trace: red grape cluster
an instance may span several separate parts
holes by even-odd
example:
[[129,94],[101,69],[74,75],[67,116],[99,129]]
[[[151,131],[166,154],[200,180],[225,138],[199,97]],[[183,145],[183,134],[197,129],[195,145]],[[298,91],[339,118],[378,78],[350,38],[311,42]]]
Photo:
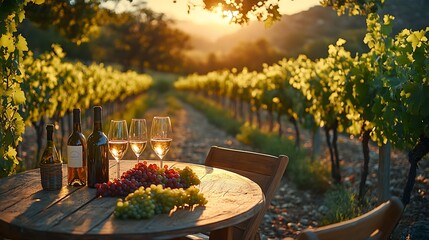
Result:
[[95,195],[104,197],[109,196],[126,196],[131,193],[142,187],[147,188],[153,184],[157,185],[161,185],[165,188],[169,188],[173,189],[178,188],[183,188],[185,189],[193,185],[197,185],[201,182],[191,168],[185,167],[183,170],[179,169],[169,168],[165,164],[163,169],[155,164],[148,165],[146,161],[137,164],[132,168],[123,173],[120,179],[115,179],[106,183],[96,184],[97,191]]

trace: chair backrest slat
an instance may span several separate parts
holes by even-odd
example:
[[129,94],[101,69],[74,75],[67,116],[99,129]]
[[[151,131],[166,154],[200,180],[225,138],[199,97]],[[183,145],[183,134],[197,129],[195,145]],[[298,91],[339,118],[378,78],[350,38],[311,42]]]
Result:
[[260,186],[265,196],[265,203],[264,208],[260,211],[258,215],[252,218],[240,225],[244,232],[240,239],[254,239],[258,230],[260,224],[280,183],[282,177],[284,173],[289,160],[287,156],[280,155],[282,156],[277,157],[265,154],[246,151],[243,151],[213,146],[210,150],[205,163],[208,166],[216,167],[235,172],[252,180]]
[[337,240],[344,239],[351,240],[374,239],[388,239],[394,229],[400,218],[404,207],[400,199],[396,197],[392,197],[390,200],[384,203],[367,213],[363,215],[347,221],[329,225],[315,229],[305,231],[299,236],[298,240]]

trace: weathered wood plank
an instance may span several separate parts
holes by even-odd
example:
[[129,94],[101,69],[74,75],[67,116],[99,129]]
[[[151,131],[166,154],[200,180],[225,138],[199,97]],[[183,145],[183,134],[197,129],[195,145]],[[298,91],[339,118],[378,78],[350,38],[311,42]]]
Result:
[[74,213],[67,216],[60,221],[56,225],[52,227],[52,231],[64,232],[68,232],[76,235],[87,234],[91,230],[111,216],[115,208],[117,198],[95,198],[95,192],[91,195],[93,199],[85,205],[79,207],[78,212],[74,212]]
[[60,190],[56,191],[46,191],[42,190],[40,185],[40,189],[32,195],[24,197],[12,207],[7,208],[2,210],[0,216],[0,232],[8,232],[2,230],[5,229],[10,228],[13,233],[14,231],[21,232],[25,232],[33,228],[33,224],[37,224],[39,220],[36,216],[40,213],[54,205],[59,202],[67,196],[68,196],[77,190],[70,187],[64,187]]
[[95,189],[83,188],[76,191],[75,194],[68,195],[63,198],[59,201],[55,202],[47,208],[31,216],[32,219],[39,219],[35,222],[29,221],[23,221],[23,223],[32,228],[37,229],[41,231],[49,230],[56,225],[60,223],[63,219],[79,210],[83,206],[94,199],[95,199]]
[[31,183],[27,182],[30,180],[35,180],[39,177],[39,185],[40,183],[40,175],[39,171],[31,170],[33,171],[28,171],[24,173],[19,173],[14,176],[15,177],[10,177],[0,178],[0,199],[4,194],[8,194],[11,192],[16,191],[17,187],[24,187]]
[[[19,202],[24,198],[30,197],[30,196],[43,190],[41,185],[40,172],[39,168],[25,172],[29,174],[20,174],[12,178],[6,178],[9,179],[7,182],[10,182],[10,179],[18,179],[25,181],[18,185],[12,184],[12,189],[0,195],[0,211],[5,209]],[[63,174],[62,183],[63,187],[67,186],[67,177],[66,173],[67,169],[66,165],[63,165]],[[62,190],[52,191],[53,192],[58,192]]]

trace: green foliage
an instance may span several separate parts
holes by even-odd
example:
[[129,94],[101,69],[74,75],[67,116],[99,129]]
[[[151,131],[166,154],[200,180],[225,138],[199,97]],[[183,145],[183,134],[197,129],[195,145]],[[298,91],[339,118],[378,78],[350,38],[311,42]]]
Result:
[[326,193],[323,204],[326,208],[325,212],[322,216],[320,222],[322,226],[343,221],[351,219],[356,217],[362,214],[362,210],[359,206],[357,196],[342,186],[337,185],[336,187]]
[[20,159],[18,158],[16,149],[18,145],[22,140],[22,135],[25,129],[24,125],[24,121],[22,117],[18,112],[19,108],[26,100],[24,93],[20,86],[23,81],[22,73],[24,69],[21,64],[23,60],[24,51],[28,51],[26,40],[21,35],[17,33],[17,25],[22,22],[25,16],[24,7],[29,2],[34,2],[38,5],[44,1],[17,1],[7,0],[0,3],[0,64],[1,68],[0,73],[1,82],[0,89],[1,94],[0,103],[0,177],[7,176],[16,172],[16,167],[19,163]]
[[122,100],[129,96],[142,92],[150,87],[152,80],[149,75],[142,75],[135,72],[121,72],[105,66],[94,64],[86,66],[79,62],[73,63],[63,62],[64,54],[60,46],[53,46],[53,52],[43,54],[34,59],[31,53],[23,60],[22,65],[25,70],[21,73],[20,80],[15,89],[10,87],[5,94],[11,101],[16,112],[6,111],[4,116],[10,122],[4,126],[11,132],[2,134],[2,145],[6,149],[1,151],[5,157],[0,162],[5,175],[14,172],[18,163],[16,156],[16,146],[21,140],[21,136],[24,131],[24,122],[31,124],[37,123],[45,117],[57,119],[62,117],[76,107],[86,109],[93,105],[100,105],[118,99]]
[[183,65],[184,51],[190,48],[189,37],[183,32],[173,27],[173,21],[167,18],[165,14],[155,12],[149,9],[141,8],[134,12],[125,12],[120,14],[114,15],[114,20],[105,25],[100,35],[91,46],[91,51],[93,51],[94,60],[102,62],[113,62],[121,64],[125,70],[134,69],[144,73],[148,69],[167,72],[178,72]]
[[204,113],[207,117],[210,123],[220,128],[225,130],[229,134],[234,136],[239,133],[241,125],[242,124],[238,122],[232,117],[231,113],[222,108],[218,105],[209,100],[205,99],[204,97],[187,94],[180,94],[179,97],[184,100],[190,104],[198,110]]
[[[243,102],[249,105],[255,113],[263,108],[270,114],[276,112],[280,115],[285,115],[300,122],[307,128],[314,129],[318,127],[359,136],[365,131],[369,131],[373,140],[380,144],[390,141],[394,146],[403,149],[409,149],[416,145],[420,139],[428,136],[429,127],[429,112],[424,103],[428,101],[429,91],[429,43],[428,36],[429,28],[417,31],[404,30],[393,38],[391,38],[393,17],[388,15],[381,18],[375,14],[370,14],[367,19],[368,29],[364,39],[370,51],[354,58],[343,46],[346,40],[339,39],[336,44],[328,46],[328,57],[312,61],[304,56],[282,60],[278,64],[265,65],[262,72],[250,72],[245,69],[239,73],[235,70],[214,71],[204,75],[193,74],[179,79],[175,84],[176,89],[199,92],[211,98],[224,98],[233,103]],[[331,157],[333,163],[339,163],[337,150]]]
[[429,110],[425,103],[429,102],[429,26],[426,29],[418,31],[403,30],[395,39],[394,45],[391,50],[395,57],[388,67],[394,68],[399,75],[390,77],[388,79],[396,93],[396,99],[399,99],[397,109],[401,109],[399,117],[400,122],[394,128],[398,129],[399,125],[398,140],[395,144],[400,147],[405,148],[413,148],[422,136],[429,137]]
[[429,27],[419,31],[412,31],[405,29],[393,38],[390,37],[394,16],[384,16],[382,20],[378,15],[370,15],[367,20],[368,28],[368,32],[364,40],[371,49],[367,56],[372,60],[368,62],[368,68],[374,77],[374,83],[377,93],[371,106],[374,116],[372,120],[376,126],[371,135],[385,144],[388,140],[395,146],[402,149],[411,149],[419,142],[419,138],[429,136],[429,113],[424,103],[428,101],[429,83],[428,77],[429,67],[429,43],[428,39],[429,35]]
[[168,92],[172,90],[173,88],[173,78],[176,78],[172,75],[170,76],[162,74],[150,74],[152,75],[154,79],[154,83],[152,89],[158,93],[159,94],[163,94]]
[[255,148],[264,153],[275,155],[286,155],[290,158],[286,174],[299,188],[306,189],[312,189],[318,192],[325,192],[329,187],[328,170],[324,166],[317,162],[311,162],[305,153],[295,148],[294,143],[286,138],[281,138],[274,134],[263,132],[246,124],[242,124],[233,118],[230,112],[220,108],[217,104],[203,97],[190,94],[179,94],[180,97],[205,114],[211,123],[225,130],[232,135],[236,135],[238,140]]
[[37,122],[44,116],[51,117],[61,117],[76,107],[83,109],[87,109],[93,105],[99,105],[119,99],[122,100],[129,96],[134,95],[148,89],[152,83],[152,78],[148,75],[139,74],[131,71],[125,72],[121,72],[110,67],[106,67],[102,64],[94,64],[87,66],[79,62],[73,63],[63,61],[64,53],[60,47],[54,45],[52,52],[43,54],[37,58],[33,58],[31,53],[24,61],[25,70],[25,80],[21,85],[27,94],[25,104],[22,106],[21,111],[27,123],[32,123]]
[[105,21],[106,15],[104,15],[99,6],[100,1],[96,0],[83,1],[83,0],[72,1],[66,0],[44,0],[42,5],[30,4],[25,8],[28,18],[42,27],[46,29],[53,26],[57,29],[60,34],[71,41],[78,44],[89,41],[90,36],[96,34],[100,25]]
[[[251,17],[255,17],[260,21],[264,21],[266,26],[270,26],[281,18],[278,2],[266,0],[242,0],[238,1],[220,0],[204,0],[204,5],[206,9],[221,14],[225,17],[229,18],[231,22],[239,24],[244,24],[248,23]],[[324,6],[328,6],[336,10],[339,15],[348,13],[350,15],[366,15],[375,12],[383,6],[385,0],[364,0],[366,1],[358,0],[321,0],[321,4]],[[189,4],[189,8],[190,10],[193,4]]]
[[366,1],[358,0],[321,0],[321,4],[324,6],[328,6],[334,8],[332,9],[336,10],[339,15],[341,14],[358,15],[365,15],[376,12],[383,7],[385,0],[364,0]]
[[[242,142],[246,144],[251,145],[257,148],[262,150],[267,153],[274,155],[287,155],[291,159],[291,163],[296,161],[292,161],[292,159],[304,159],[305,157],[303,153],[296,149],[292,142],[285,138],[281,138],[277,135],[268,133],[262,133],[259,129],[252,127],[245,123],[240,129],[240,133],[237,135],[237,139]],[[288,165],[288,168],[292,165]]]
[[206,9],[216,12],[220,12],[224,17],[229,17],[231,22],[239,24],[243,24],[247,23],[252,16],[257,18],[260,21],[264,21],[269,27],[274,21],[278,21],[281,17],[279,9],[278,3],[274,1],[262,0],[230,1],[228,0],[204,0],[204,5]]
[[265,153],[277,156],[280,155],[287,155],[289,158],[289,163],[286,172],[286,176],[290,178],[300,189],[310,189],[316,192],[325,192],[330,187],[329,180],[329,170],[319,162],[314,162],[310,161],[308,156],[302,151],[296,148],[293,142],[284,137],[280,137],[276,134],[264,133],[258,129],[244,124],[240,129],[240,133],[236,136],[238,140],[254,147]]

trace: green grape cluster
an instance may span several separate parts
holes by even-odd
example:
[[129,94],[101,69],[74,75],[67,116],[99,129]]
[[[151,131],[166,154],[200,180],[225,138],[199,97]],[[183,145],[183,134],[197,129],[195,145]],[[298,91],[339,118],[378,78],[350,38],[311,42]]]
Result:
[[125,219],[131,218],[132,219],[145,219],[153,217],[155,213],[155,204],[151,196],[151,188],[144,188],[142,187],[138,189],[133,193],[130,193],[124,200],[118,199],[116,208],[113,214],[117,217]]
[[141,187],[134,192],[129,194],[124,200],[118,199],[116,208],[114,212],[115,216],[122,219],[147,219],[152,217],[156,214],[168,213],[175,208],[181,208],[197,206],[203,206],[208,202],[200,191],[194,185],[186,189],[180,188],[173,189],[169,188],[165,188],[160,184],[158,185],[152,185],[146,188]]
[[200,184],[200,180],[190,167],[186,166],[186,167],[182,169],[176,168],[175,170],[180,173],[179,174],[181,179],[181,183],[183,184],[184,188],[188,188],[191,186]]

